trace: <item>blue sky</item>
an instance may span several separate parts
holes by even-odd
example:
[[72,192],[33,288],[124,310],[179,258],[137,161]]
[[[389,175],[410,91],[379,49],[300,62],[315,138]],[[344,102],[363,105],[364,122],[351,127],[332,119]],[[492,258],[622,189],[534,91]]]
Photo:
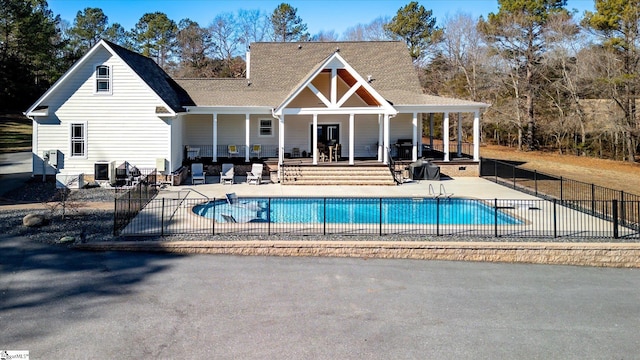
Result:
[[[108,17],[110,24],[118,22],[127,30],[131,29],[144,13],[159,11],[166,13],[169,18],[177,22],[184,18],[189,18],[203,26],[208,26],[217,14],[228,12],[235,13],[239,10],[254,10],[259,9],[270,15],[281,2],[286,2],[298,9],[298,14],[308,26],[308,32],[313,35],[323,31],[332,31],[341,36],[347,28],[360,24],[367,24],[381,16],[393,16],[398,10],[412,0],[293,0],[289,1],[255,0],[234,1],[230,0],[48,0],[49,8],[64,19],[72,23],[77,12],[87,7],[100,7]],[[497,0],[422,0],[420,4],[433,11],[439,25],[448,17],[460,12],[469,13],[475,17],[497,11]],[[587,10],[593,10],[594,0],[568,0],[568,9],[578,9],[580,14]]]

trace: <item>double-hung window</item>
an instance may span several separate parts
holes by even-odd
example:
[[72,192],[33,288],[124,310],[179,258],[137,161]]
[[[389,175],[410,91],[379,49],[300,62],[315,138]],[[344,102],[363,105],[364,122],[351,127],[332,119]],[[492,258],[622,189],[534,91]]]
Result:
[[71,157],[87,157],[87,123],[72,123],[70,126]]
[[95,74],[96,80],[96,93],[105,94],[111,94],[111,70],[109,66],[103,65],[97,65]]
[[259,122],[259,136],[272,136],[273,134],[273,124],[271,119],[260,119]]

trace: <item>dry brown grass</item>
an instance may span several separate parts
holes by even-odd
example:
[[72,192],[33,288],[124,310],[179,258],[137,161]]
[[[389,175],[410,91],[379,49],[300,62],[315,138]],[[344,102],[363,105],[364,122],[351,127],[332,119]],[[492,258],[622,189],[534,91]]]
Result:
[[30,151],[31,149],[32,135],[32,121],[21,114],[9,113],[11,114],[0,114],[0,152],[9,152]]
[[512,148],[494,145],[487,145],[480,148],[481,157],[524,162],[521,167],[527,169],[580,181],[640,195],[640,164],[575,156],[576,155],[561,155],[557,153],[535,151],[535,152],[518,151]]

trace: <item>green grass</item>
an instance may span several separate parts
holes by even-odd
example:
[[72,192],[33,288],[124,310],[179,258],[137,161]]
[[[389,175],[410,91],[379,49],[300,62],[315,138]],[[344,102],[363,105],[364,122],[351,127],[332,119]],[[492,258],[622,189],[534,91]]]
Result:
[[32,147],[32,121],[21,114],[15,113],[0,114],[0,153],[6,153],[26,151],[31,151]]

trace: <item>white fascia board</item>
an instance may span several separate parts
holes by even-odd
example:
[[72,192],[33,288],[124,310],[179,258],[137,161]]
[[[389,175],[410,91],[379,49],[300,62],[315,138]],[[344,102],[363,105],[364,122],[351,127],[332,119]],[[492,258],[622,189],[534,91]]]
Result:
[[249,107],[227,106],[185,106],[186,112],[188,114],[215,114],[213,113],[222,114],[271,114],[273,109],[274,108],[262,106]]
[[380,103],[382,107],[389,109],[395,108],[382,96],[354,69],[338,54],[336,52],[336,57],[341,61],[345,69],[355,78],[358,83],[353,85],[355,86],[359,84],[364,88]]
[[275,113],[281,113],[281,110],[284,108],[304,90],[311,82],[326,66],[331,60],[335,58],[336,53],[332,54],[334,55],[328,57],[321,65],[317,67],[309,77],[286,99],[275,109]]
[[287,108],[274,114],[278,116],[283,115],[311,115],[315,114],[320,115],[345,115],[354,114],[358,115],[367,114],[387,114],[393,116],[399,113],[394,109],[390,110],[383,107],[348,107],[344,108]]
[[[25,113],[28,116],[39,116],[37,115],[30,115],[35,108],[41,105],[41,103],[65,81],[72,74],[81,66],[83,65],[92,54],[96,52],[100,45],[107,48],[106,44],[102,40],[95,45],[82,57],[74,64],[42,95]],[[113,53],[110,48],[109,51]]]
[[491,106],[487,104],[482,104],[478,103],[473,105],[396,105],[395,107],[399,113],[410,113],[414,112],[429,113],[456,112],[470,112],[481,111]]
[[[337,59],[342,64],[343,68],[349,72],[356,80],[356,84],[353,86],[361,86],[367,90],[381,105],[386,110],[382,113],[396,114],[397,113],[392,105],[373,88],[369,85],[367,81],[340,56],[339,53],[335,52],[322,63],[293,93],[292,95],[287,98],[284,102],[277,107],[274,113],[277,114],[281,114],[286,107],[293,99],[299,95],[302,90],[310,85],[312,80],[334,60]],[[376,113],[380,113],[379,109]]]
[[46,108],[38,110],[34,110],[30,112],[26,112],[22,113],[26,116],[31,117],[47,117],[49,114],[49,107],[47,106]]

